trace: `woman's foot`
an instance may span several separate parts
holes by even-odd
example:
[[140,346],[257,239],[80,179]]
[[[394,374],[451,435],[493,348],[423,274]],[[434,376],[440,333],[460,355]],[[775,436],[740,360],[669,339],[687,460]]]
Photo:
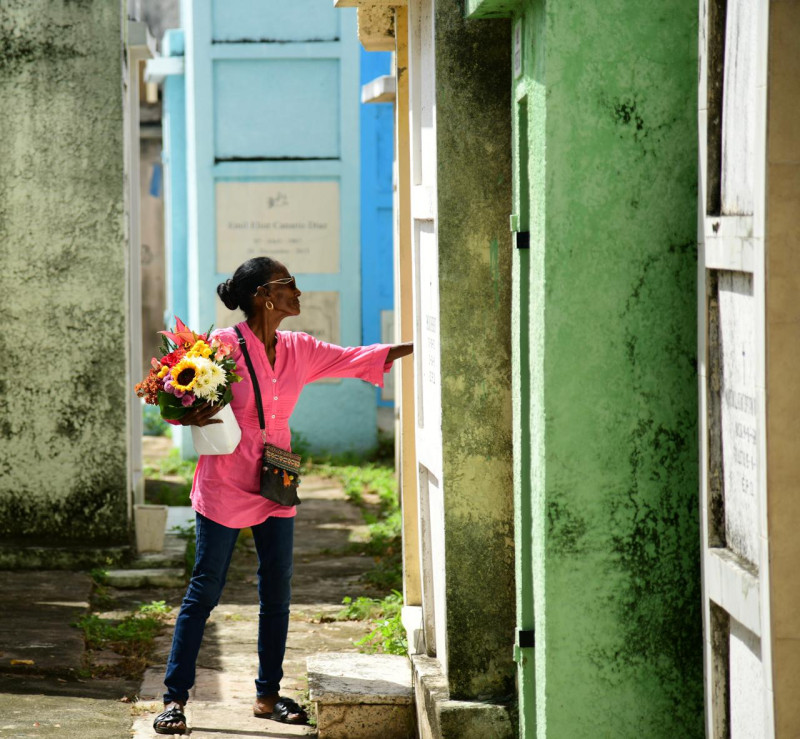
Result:
[[184,704],[177,702],[170,702],[164,704],[164,711],[155,718],[153,725],[154,731],[158,734],[166,734],[170,735],[179,734],[183,734],[187,731],[186,718],[183,712]]
[[257,697],[253,707],[254,716],[260,718],[266,718],[289,724],[297,724],[304,725],[308,723],[308,716],[304,709],[293,700],[285,697],[280,697],[278,693],[274,693],[263,697]]

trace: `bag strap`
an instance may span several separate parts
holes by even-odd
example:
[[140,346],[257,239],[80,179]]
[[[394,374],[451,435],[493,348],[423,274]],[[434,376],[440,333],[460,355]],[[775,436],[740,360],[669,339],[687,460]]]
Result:
[[238,341],[251,377],[257,408],[260,428],[262,433],[262,438],[266,444],[265,422],[260,389],[254,368],[250,358],[245,339],[238,326],[233,327],[239,337]]

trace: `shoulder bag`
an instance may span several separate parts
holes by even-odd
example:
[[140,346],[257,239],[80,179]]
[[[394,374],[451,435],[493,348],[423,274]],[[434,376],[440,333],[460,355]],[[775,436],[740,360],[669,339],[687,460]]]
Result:
[[260,477],[260,496],[284,506],[292,506],[301,504],[297,491],[300,481],[299,475],[301,456],[267,443],[263,408],[259,384],[247,349],[246,342],[239,328],[235,327],[240,347],[250,374],[257,407],[259,422],[263,443]]

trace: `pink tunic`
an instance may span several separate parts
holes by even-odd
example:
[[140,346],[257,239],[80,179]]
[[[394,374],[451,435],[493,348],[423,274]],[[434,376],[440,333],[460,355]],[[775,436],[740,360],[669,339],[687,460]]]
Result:
[[[322,342],[303,332],[277,331],[275,368],[269,364],[264,345],[244,321],[237,325],[246,339],[247,348],[259,382],[265,418],[267,442],[284,449],[290,449],[291,439],[289,420],[302,389],[307,384],[326,377],[358,378],[382,387],[384,374],[392,367],[386,360],[390,345],[377,345],[345,348]],[[232,386],[233,396],[231,407],[242,430],[241,440],[235,451],[228,455],[200,455],[190,496],[194,510],[216,522],[232,528],[243,528],[260,523],[270,516],[291,517],[296,514],[296,507],[283,507],[259,496],[260,462],[263,446],[251,379],[234,328],[224,328],[213,332],[212,337],[218,337],[236,347],[233,356],[237,363],[237,373],[244,379]]]

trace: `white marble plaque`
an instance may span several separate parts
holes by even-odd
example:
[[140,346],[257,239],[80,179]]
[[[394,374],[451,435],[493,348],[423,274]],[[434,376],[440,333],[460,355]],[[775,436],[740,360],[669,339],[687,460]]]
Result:
[[759,563],[759,523],[757,490],[759,462],[758,453],[758,406],[756,384],[756,350],[755,309],[751,276],[743,273],[724,272],[719,275],[719,301],[722,362],[721,414],[724,487],[725,523],[727,547],[757,567]]
[[746,0],[731,0],[727,3],[722,124],[722,158],[721,185],[722,213],[728,215],[754,213],[754,184],[757,180],[755,167],[760,166],[756,155],[757,147],[758,121],[757,112],[760,108],[758,85],[758,59],[764,52],[759,46],[759,4]]
[[431,436],[426,441],[438,449],[441,444],[441,401],[440,376],[439,309],[437,240],[432,221],[416,221],[417,230],[416,238],[418,274],[417,293],[417,334],[420,344],[419,350],[415,352],[418,374],[418,426]]
[[[299,316],[287,318],[281,324],[278,330],[302,331],[310,334],[323,341],[336,344],[340,343],[340,297],[338,291],[325,291],[307,292],[303,291],[301,298],[301,312]],[[243,314],[240,310],[232,311],[228,310],[218,298],[216,314],[216,327],[232,326],[245,319]]]
[[247,259],[258,256],[268,256],[283,262],[291,273],[334,273],[339,271],[340,233],[340,195],[338,182],[225,182],[216,183],[217,265],[217,273],[230,274]]
[[761,697],[760,690],[764,683],[763,665],[759,638],[731,617],[730,622],[729,653],[730,707],[730,737],[737,739],[760,739],[765,736],[764,729],[767,725],[764,708],[765,700]]

